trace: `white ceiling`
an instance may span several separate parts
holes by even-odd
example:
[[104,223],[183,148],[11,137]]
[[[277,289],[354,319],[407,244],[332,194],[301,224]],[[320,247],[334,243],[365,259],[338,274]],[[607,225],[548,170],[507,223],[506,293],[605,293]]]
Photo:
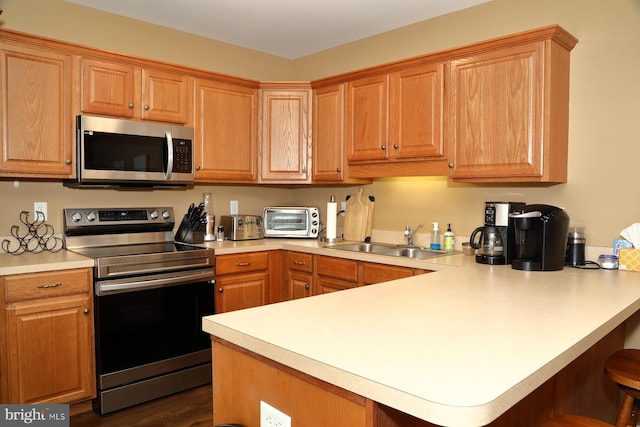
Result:
[[66,1],[139,20],[187,32],[239,46],[286,58],[293,59],[452,12],[470,7],[491,0],[66,0]]

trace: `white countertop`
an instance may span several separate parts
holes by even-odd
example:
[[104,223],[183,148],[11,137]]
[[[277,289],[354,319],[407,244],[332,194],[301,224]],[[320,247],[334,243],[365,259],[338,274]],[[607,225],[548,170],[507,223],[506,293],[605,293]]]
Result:
[[438,425],[471,427],[486,425],[530,393],[633,314],[640,308],[640,273],[605,270],[585,270],[569,268],[556,272],[527,272],[514,270],[509,266],[491,266],[476,264],[471,256],[455,255],[429,261],[436,272],[380,284],[303,299],[206,317],[202,328],[209,333],[320,379]]
[[65,250],[61,250],[57,252],[51,252],[45,251],[38,253],[32,253],[26,252],[19,255],[13,255],[6,253],[0,253],[0,276],[27,273],[33,273],[78,268],[92,268],[94,264],[94,260]]

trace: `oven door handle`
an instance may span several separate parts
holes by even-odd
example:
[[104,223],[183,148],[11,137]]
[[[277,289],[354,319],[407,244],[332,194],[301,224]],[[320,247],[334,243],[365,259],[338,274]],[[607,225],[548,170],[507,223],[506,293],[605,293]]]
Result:
[[102,296],[120,293],[138,291],[157,288],[209,281],[211,284],[215,283],[215,272],[211,269],[198,269],[200,270],[187,271],[145,276],[138,278],[132,278],[104,281],[97,281],[94,293],[98,296]]

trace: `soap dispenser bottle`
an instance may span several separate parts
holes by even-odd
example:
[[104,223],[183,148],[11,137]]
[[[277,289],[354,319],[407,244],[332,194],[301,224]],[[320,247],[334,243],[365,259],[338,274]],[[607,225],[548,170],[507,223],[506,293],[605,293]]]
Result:
[[437,222],[433,222],[432,241],[431,239],[430,248],[432,250],[440,250],[441,247],[440,242],[439,223]]
[[451,229],[451,225],[449,223],[446,231],[443,236],[443,249],[446,251],[453,251],[454,249],[455,242],[455,238],[454,234]]

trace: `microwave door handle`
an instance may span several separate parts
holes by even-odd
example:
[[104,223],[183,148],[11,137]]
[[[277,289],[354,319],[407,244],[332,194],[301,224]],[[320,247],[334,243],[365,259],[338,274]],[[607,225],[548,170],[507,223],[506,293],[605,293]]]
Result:
[[168,156],[167,157],[167,163],[166,168],[165,179],[171,179],[172,175],[174,160],[174,152],[171,132],[167,131],[165,133],[165,138]]

